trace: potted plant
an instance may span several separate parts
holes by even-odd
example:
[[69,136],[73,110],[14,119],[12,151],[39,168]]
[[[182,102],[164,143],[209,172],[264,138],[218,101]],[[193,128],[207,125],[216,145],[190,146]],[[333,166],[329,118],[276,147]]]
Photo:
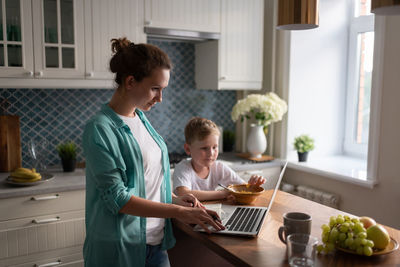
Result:
[[77,146],[74,142],[70,141],[70,142],[63,143],[58,145],[56,149],[57,149],[58,155],[60,156],[62,163],[63,171],[66,172],[72,172],[74,171],[76,166]]
[[294,143],[294,147],[297,151],[298,155],[298,158],[299,162],[307,162],[308,152],[314,149],[314,139],[313,139],[309,136],[305,134],[304,134],[295,138]]

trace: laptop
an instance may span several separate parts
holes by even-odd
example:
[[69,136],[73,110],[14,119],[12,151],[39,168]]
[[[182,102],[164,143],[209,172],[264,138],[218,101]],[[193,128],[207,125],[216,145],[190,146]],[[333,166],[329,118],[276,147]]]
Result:
[[[244,206],[224,205],[224,209],[222,209],[222,214],[220,215],[222,223],[225,227],[225,230],[215,231],[213,227],[209,226],[209,228],[213,233],[220,234],[242,236],[257,236],[260,231],[264,221],[268,214],[272,206],[275,197],[281,182],[283,176],[287,166],[287,161],[286,161],[281,171],[276,183],[272,196],[268,205],[268,207]],[[215,205],[222,205],[220,204],[213,204],[209,205],[205,205],[207,208],[215,210],[218,212]],[[200,226],[196,225],[193,229],[196,231],[205,231]]]

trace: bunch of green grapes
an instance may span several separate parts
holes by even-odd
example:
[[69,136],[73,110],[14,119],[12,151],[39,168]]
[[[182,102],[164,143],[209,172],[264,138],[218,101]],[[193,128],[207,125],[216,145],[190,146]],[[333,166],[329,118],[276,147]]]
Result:
[[322,233],[321,237],[323,244],[317,245],[317,251],[320,252],[328,253],[334,250],[336,246],[353,251],[360,255],[372,256],[373,252],[374,242],[371,240],[367,239],[367,233],[362,222],[360,222],[358,218],[351,218],[347,216],[338,215],[337,217],[333,216],[330,217],[329,225],[325,224],[321,225]]

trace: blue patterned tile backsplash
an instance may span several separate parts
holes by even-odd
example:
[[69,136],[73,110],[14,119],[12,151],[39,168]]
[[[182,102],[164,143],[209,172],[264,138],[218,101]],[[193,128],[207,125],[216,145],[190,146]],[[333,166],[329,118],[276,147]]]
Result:
[[[46,161],[47,165],[59,164],[60,161],[55,148],[59,143],[72,140],[81,147],[81,137],[86,121],[100,109],[101,104],[108,102],[115,89],[1,89],[0,100],[7,99],[9,103],[8,113],[20,116],[22,155],[23,165],[29,167],[32,163],[28,150],[29,140],[39,141],[44,139],[48,141]],[[184,133],[184,126],[189,119],[194,116],[201,116],[212,120],[225,129],[234,130],[234,123],[229,116],[236,99],[235,91],[195,90],[194,69],[194,44],[181,42],[152,41],[148,42],[158,46],[169,54],[174,66],[168,88],[164,89],[163,102],[158,104],[150,111],[146,115],[154,127],[163,137],[166,142],[170,152],[183,153]],[[78,155],[78,161],[84,161],[81,148]]]

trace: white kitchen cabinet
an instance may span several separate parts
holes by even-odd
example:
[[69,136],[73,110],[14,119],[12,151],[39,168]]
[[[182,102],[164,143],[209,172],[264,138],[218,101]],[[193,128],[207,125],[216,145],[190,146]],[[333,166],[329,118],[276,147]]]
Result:
[[145,0],[145,26],[157,28],[163,28],[179,30],[183,30],[220,33],[220,22],[221,0]]
[[0,77],[30,77],[33,73],[33,57],[32,30],[31,1],[15,0],[0,0]]
[[83,14],[83,5],[82,1],[76,0],[19,0],[15,1],[7,0],[2,0],[2,20],[6,26],[2,28],[0,46],[1,53],[0,64],[0,69],[5,69],[1,73],[1,77],[20,78],[71,78],[84,77],[84,43]]
[[[126,37],[136,43],[146,43],[146,36],[143,31],[144,19],[144,0],[25,0],[17,0],[21,5],[22,40],[11,42],[4,38],[0,40],[0,65],[0,69],[6,69],[0,73],[0,82],[4,87],[19,88],[33,87],[46,88],[113,88],[112,74],[109,70],[109,61],[111,57],[111,38]],[[22,67],[8,67],[7,48],[2,47],[16,44],[22,46]],[[12,79],[15,77],[24,77],[28,79]],[[3,4],[12,0],[0,0]],[[6,36],[5,32],[2,36]]]
[[146,36],[143,31],[144,25],[144,19],[143,10],[144,0],[85,0],[85,20],[86,72],[87,79],[112,79],[113,75],[109,70],[109,63],[112,53],[110,40],[113,38],[125,37],[135,43],[146,43]]
[[80,0],[32,0],[34,51],[34,72],[35,78],[80,78],[84,77],[84,40],[83,15],[83,2]]
[[220,40],[200,43],[196,45],[196,56],[195,75],[196,87],[199,89],[233,89],[244,90],[248,89],[255,90],[261,89],[262,85],[263,59],[263,35],[264,13],[264,0],[222,0],[221,9],[221,35]]
[[38,266],[52,263],[58,266],[83,266],[83,261],[82,250],[85,237],[85,190],[79,190],[42,195],[10,198],[0,200],[0,266]]

